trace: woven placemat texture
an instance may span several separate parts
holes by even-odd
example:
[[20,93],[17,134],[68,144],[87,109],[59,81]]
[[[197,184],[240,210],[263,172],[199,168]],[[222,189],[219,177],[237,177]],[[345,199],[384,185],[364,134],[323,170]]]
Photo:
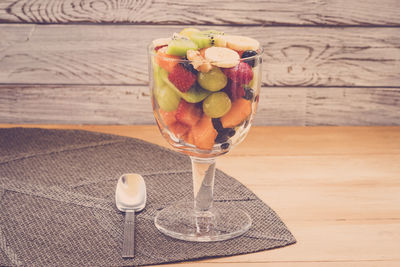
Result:
[[[217,170],[215,184],[215,201],[232,201],[249,212],[253,220],[253,225],[245,235],[228,241],[205,243],[199,243],[180,241],[163,235],[155,228],[153,220],[157,210],[177,201],[192,198],[191,164],[188,157],[167,149],[136,139],[76,130],[56,130],[12,128],[0,130],[0,265],[71,266],[97,266],[146,265],[248,253],[285,246],[296,242],[293,236],[275,212],[235,179]],[[142,174],[146,182],[148,195],[146,209],[136,215],[136,257],[132,259],[121,259],[124,215],[115,208],[114,194],[117,181],[121,174],[133,172]]]

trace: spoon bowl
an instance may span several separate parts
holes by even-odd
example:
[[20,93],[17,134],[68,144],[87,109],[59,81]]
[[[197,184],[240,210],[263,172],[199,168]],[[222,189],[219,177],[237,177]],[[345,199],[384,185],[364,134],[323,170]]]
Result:
[[146,186],[143,178],[141,175],[134,173],[130,173],[128,174],[124,174],[119,178],[116,189],[115,199],[117,208],[122,212],[133,211],[137,212],[142,210],[145,206],[147,197],[146,190]]

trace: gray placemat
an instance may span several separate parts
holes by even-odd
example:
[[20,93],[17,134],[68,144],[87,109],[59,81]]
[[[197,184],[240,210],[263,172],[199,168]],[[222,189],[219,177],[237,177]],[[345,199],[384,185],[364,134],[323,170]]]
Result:
[[[164,148],[136,139],[76,130],[55,130],[13,128],[0,130],[0,265],[71,266],[98,266],[145,265],[248,253],[285,246],[296,242],[293,236],[275,212],[235,179],[218,170],[216,171],[215,194],[215,201],[232,201],[249,212],[253,220],[253,225],[245,235],[228,241],[207,243],[195,243],[176,240],[160,233],[154,226],[153,219],[157,210],[179,200],[192,198],[191,164],[188,157]],[[136,257],[132,259],[121,259],[121,254],[124,216],[116,208],[114,202],[114,193],[118,176],[128,172],[136,172],[142,174],[147,186],[148,198],[145,210],[137,214],[136,233]]]

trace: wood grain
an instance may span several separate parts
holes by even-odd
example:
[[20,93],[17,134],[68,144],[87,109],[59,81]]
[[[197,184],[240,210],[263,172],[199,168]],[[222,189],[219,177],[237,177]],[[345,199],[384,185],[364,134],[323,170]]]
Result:
[[253,1],[247,0],[241,1],[227,0],[218,2],[207,0],[174,1],[116,0],[44,0],[40,1],[18,0],[1,0],[0,5],[0,22],[46,23],[124,23],[147,24],[196,24],[233,25],[237,24],[248,25],[377,25],[400,26],[400,5],[398,1],[392,0],[372,1],[374,0],[360,1],[333,0],[329,1],[311,1],[307,0],[293,1],[289,0],[277,1]]
[[[113,85],[117,84],[142,85],[148,83],[148,78],[146,45],[155,37],[168,36],[182,27],[168,26],[82,25],[78,27],[74,25],[0,25],[0,35],[7,37],[0,44],[0,83],[55,84],[104,84]],[[353,28],[285,27],[219,27],[224,31],[235,34],[245,34],[260,40],[264,48],[263,83],[267,86],[377,86],[400,87],[400,28]]]
[[[98,86],[72,85],[66,86],[58,85],[27,85],[23,86],[9,85],[0,85],[0,123],[49,123],[80,124],[155,124],[151,104],[150,97],[147,86]],[[301,126],[316,125],[400,125],[400,88],[339,88],[311,87],[307,88],[299,87],[263,87],[260,94],[260,100],[257,114],[254,121],[254,125],[297,125]]]
[[[178,266],[354,266],[397,266],[400,262],[397,245],[400,241],[400,157],[400,127],[253,127],[247,139],[232,151],[218,159],[217,167],[239,180],[275,210],[293,233],[298,241],[295,245],[284,248],[231,257],[217,258],[181,264]],[[28,127],[40,127],[58,129],[77,129],[123,135],[137,138],[169,147],[161,137],[156,126],[42,125],[17,125]],[[0,127],[12,127],[16,125],[0,125]]]

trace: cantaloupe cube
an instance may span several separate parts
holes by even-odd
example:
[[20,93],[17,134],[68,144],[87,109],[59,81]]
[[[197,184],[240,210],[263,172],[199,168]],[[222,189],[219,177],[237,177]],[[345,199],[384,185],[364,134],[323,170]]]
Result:
[[233,101],[231,108],[228,112],[227,114],[226,114],[220,119],[222,124],[224,128],[231,128],[236,126],[243,122],[251,113],[252,109],[252,104],[250,100],[247,100],[243,98],[238,98],[237,100]]
[[190,127],[184,124],[177,121],[168,126],[169,130],[174,133],[174,134],[177,138],[181,138],[187,134],[187,133],[190,129]]
[[155,56],[155,60],[157,64],[168,72],[172,72],[172,71],[176,64],[177,65],[179,61],[176,59],[181,59],[179,58],[181,57],[177,56],[166,54],[167,47],[162,47],[164,48],[158,49],[156,54]]
[[161,109],[159,109],[159,113],[161,118],[165,125],[169,126],[176,122],[176,117],[175,119],[176,114],[176,110],[168,112]]
[[204,114],[203,114],[202,118],[199,120],[197,124],[192,127],[191,131],[193,135],[193,139],[194,143],[195,146],[201,149],[207,150],[211,150],[214,144],[215,139],[218,134],[218,132],[214,129],[211,118]]

